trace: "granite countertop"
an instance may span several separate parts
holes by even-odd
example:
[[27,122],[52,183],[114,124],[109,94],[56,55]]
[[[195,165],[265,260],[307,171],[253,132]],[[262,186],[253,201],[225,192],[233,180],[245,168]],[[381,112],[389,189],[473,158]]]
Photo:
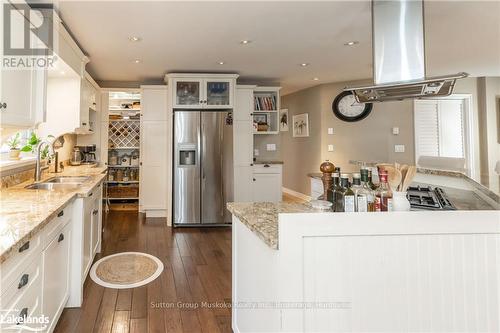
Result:
[[53,190],[55,191],[27,189],[23,187],[33,182],[26,182],[13,187],[0,190],[1,203],[0,208],[0,263],[3,263],[16,249],[27,241],[47,224],[52,219],[56,216],[59,211],[72,201],[75,197],[86,197],[96,185],[103,181],[106,175],[103,173],[107,167],[93,167],[85,166],[71,167],[67,166],[62,174],[46,173],[43,179],[50,178],[56,176],[90,176],[90,180],[77,189],[67,190]]
[[254,161],[254,164],[258,165],[265,164],[284,164],[284,162],[282,161],[273,161],[257,160],[259,161]]
[[263,202],[255,203],[238,203],[232,202],[227,204],[228,210],[252,231],[270,247],[274,249],[278,249],[278,214],[283,213],[302,213],[321,212],[321,210],[314,209],[308,204],[282,202],[276,203]]

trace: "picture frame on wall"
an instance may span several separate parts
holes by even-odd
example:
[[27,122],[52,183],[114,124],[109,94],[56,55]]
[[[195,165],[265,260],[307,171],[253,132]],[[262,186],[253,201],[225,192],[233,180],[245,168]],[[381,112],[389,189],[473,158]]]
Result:
[[309,130],[308,113],[303,113],[305,114],[300,114],[292,116],[293,133],[293,137],[309,137]]
[[285,132],[289,131],[289,124],[288,109],[283,109],[279,111],[279,127],[281,132]]

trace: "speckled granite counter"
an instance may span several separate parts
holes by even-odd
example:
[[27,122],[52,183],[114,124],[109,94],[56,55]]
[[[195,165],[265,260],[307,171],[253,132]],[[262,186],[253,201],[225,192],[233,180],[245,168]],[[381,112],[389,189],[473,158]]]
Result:
[[228,210],[252,231],[269,246],[274,249],[278,249],[278,214],[283,213],[299,213],[320,212],[320,210],[315,209],[307,204],[289,203],[285,202],[275,203],[262,202],[258,203],[233,203],[227,203]]
[[78,167],[66,167],[64,172],[56,174],[49,173],[44,176],[44,180],[55,176],[90,176],[89,180],[77,189],[67,190],[56,190],[52,191],[44,190],[25,189],[24,187],[32,182],[23,183],[13,187],[0,190],[1,203],[0,206],[0,263],[4,262],[10,255],[14,251],[32,237],[39,231],[62,209],[76,197],[86,197],[96,185],[104,180],[106,167],[96,167],[80,166]]

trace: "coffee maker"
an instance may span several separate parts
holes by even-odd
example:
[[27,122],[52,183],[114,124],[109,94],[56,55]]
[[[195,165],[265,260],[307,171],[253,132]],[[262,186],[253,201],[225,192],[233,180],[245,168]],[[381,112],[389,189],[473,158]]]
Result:
[[79,149],[82,155],[82,163],[80,164],[95,164],[96,162],[96,153],[95,155],[96,149],[96,145],[94,144],[92,145],[86,145],[74,146]]

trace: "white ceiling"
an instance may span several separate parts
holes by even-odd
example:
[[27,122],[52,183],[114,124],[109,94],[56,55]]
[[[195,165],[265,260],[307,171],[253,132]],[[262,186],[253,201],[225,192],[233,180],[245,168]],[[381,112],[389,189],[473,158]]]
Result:
[[[284,94],[321,83],[371,78],[371,26],[370,3],[366,1],[321,1],[235,2],[99,1],[62,1],[59,6],[61,17],[91,60],[87,68],[95,79],[101,81],[161,81],[165,73],[178,71],[193,72],[237,72],[245,82],[266,82],[281,83]],[[477,1],[426,1],[425,6],[427,74],[431,76],[465,71],[474,76],[500,76],[500,1],[481,2]],[[140,36],[143,40],[134,44],[128,40],[128,36]],[[348,47],[343,44],[352,40],[360,41],[358,45]],[[244,39],[252,40],[252,44],[242,45],[238,42]],[[302,62],[311,63],[306,67],[299,67]],[[139,64],[134,63],[133,59],[141,59]],[[320,81],[313,81],[312,77],[318,77]]]

